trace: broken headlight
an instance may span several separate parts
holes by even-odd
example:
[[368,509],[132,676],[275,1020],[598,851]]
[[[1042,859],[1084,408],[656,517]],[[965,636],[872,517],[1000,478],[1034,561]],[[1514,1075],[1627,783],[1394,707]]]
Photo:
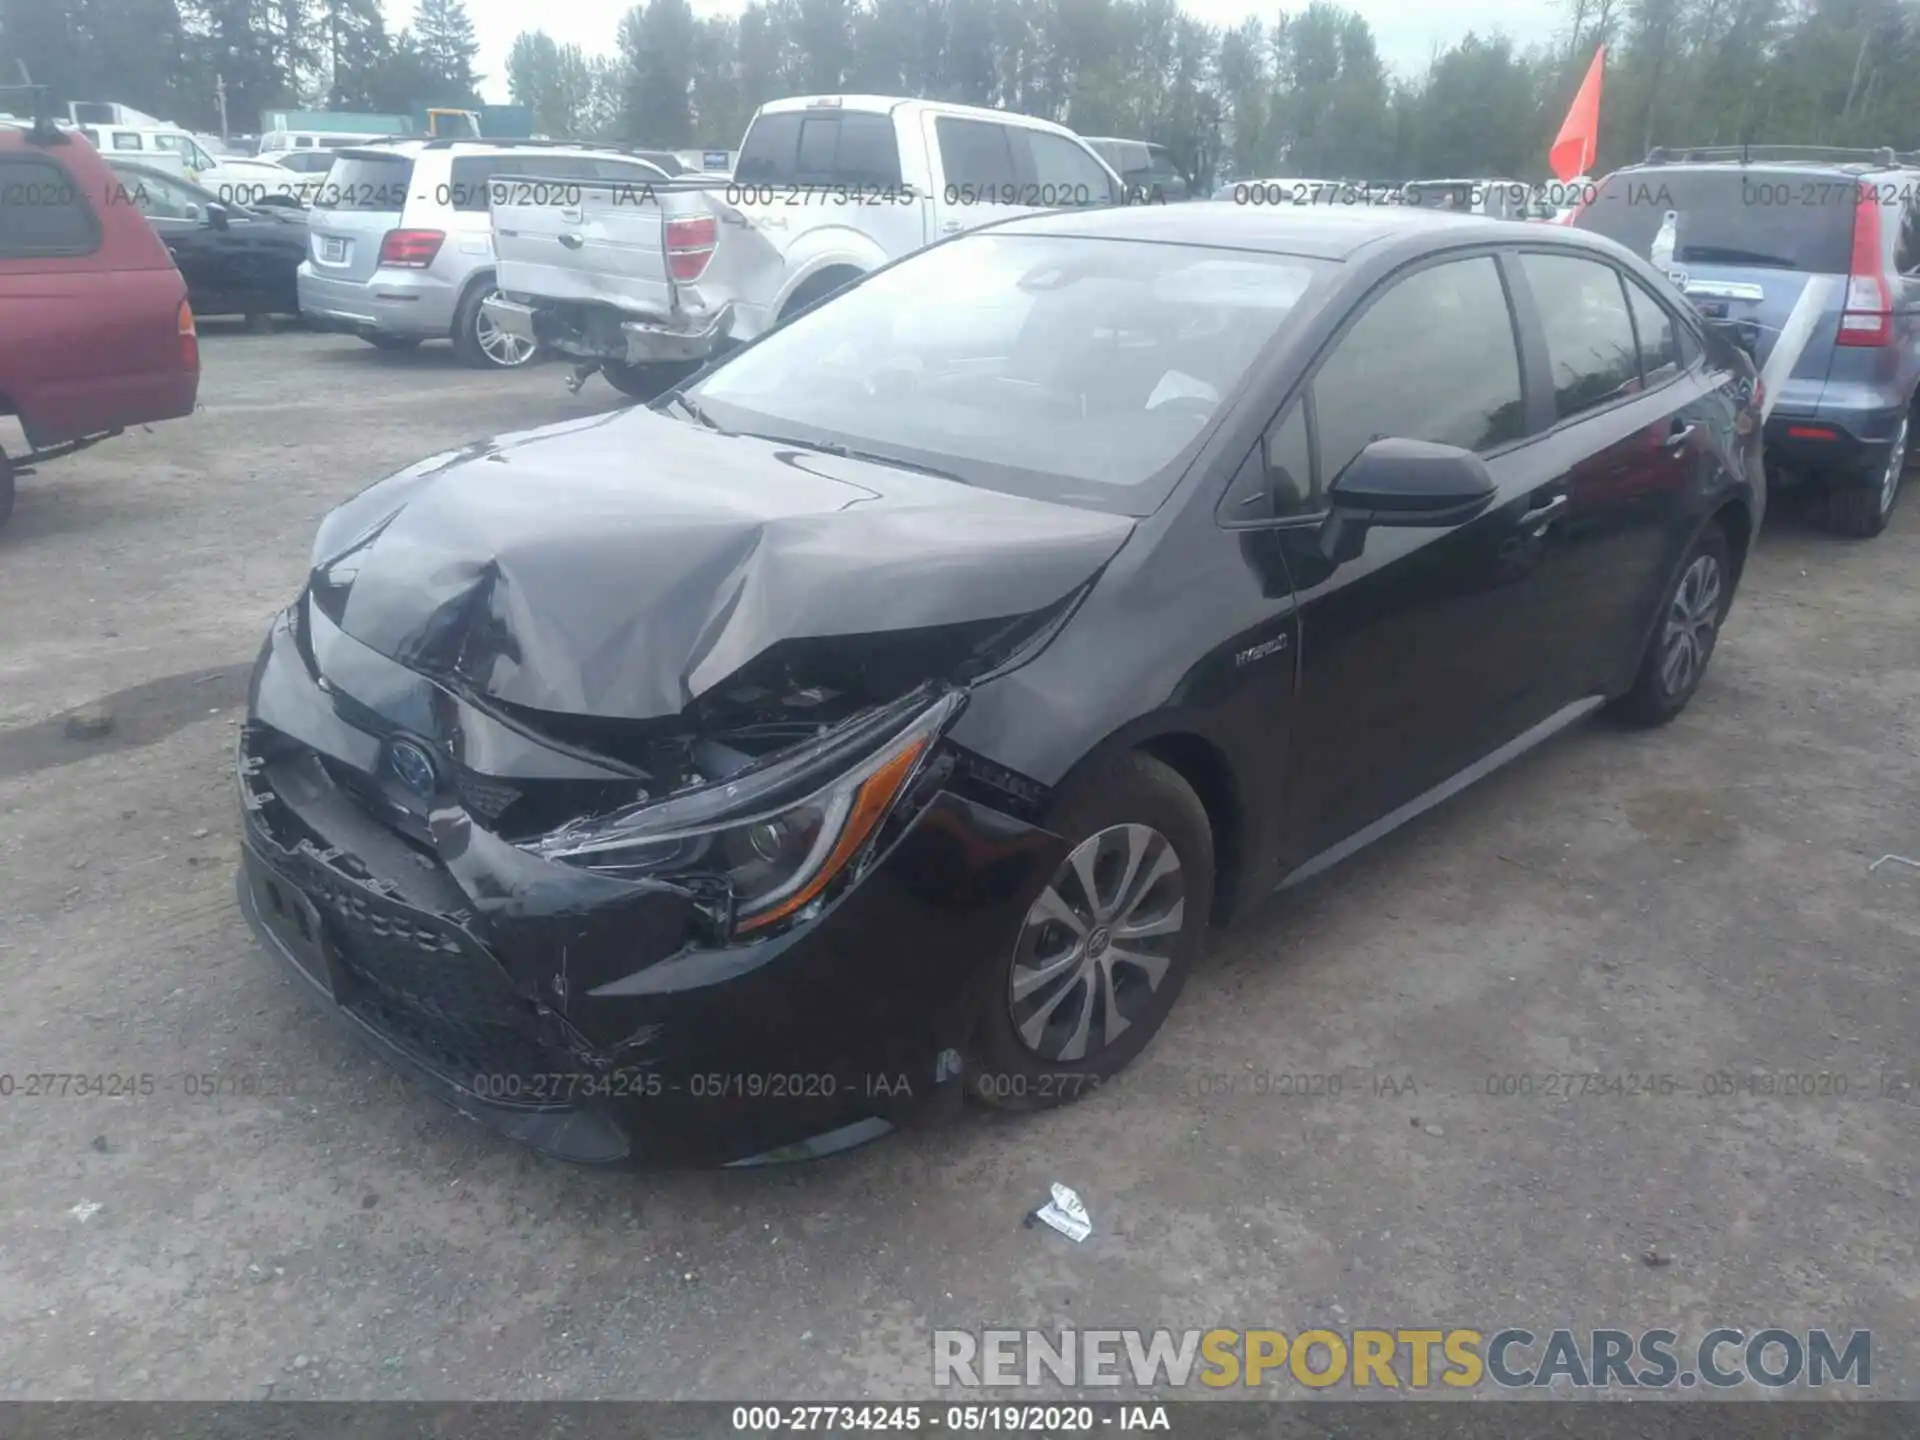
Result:
[[536,855],[624,877],[723,880],[732,898],[733,933],[751,935],[808,907],[856,863],[965,701],[962,691],[933,695],[924,688],[901,702],[879,709],[718,782],[606,815],[577,820],[525,846]]

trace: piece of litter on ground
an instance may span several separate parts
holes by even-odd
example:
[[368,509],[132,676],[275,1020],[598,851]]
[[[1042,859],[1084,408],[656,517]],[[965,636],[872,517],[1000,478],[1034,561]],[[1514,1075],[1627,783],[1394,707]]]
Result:
[[1906,857],[1891,854],[1887,854],[1872,863],[1869,867],[1871,873],[1890,861],[1899,863],[1920,870],[1920,860],[1916,860]]
[[1055,1181],[1051,1187],[1051,1199],[1035,1213],[1038,1219],[1076,1242],[1083,1242],[1091,1233],[1091,1221],[1086,1207],[1074,1190]]
[[100,1203],[83,1200],[71,1208],[68,1213],[81,1222],[86,1222],[102,1208]]

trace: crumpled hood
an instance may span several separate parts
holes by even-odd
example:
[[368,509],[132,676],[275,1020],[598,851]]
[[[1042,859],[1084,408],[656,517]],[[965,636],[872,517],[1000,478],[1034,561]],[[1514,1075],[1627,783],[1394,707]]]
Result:
[[411,669],[505,703],[551,712],[637,721],[675,714],[780,641],[898,631],[1025,615],[1062,600],[1110,560],[1135,527],[1130,518],[1021,498],[901,470],[710,430],[638,408],[491,440],[419,463],[363,491],[324,520],[313,555],[313,598],[349,636]]

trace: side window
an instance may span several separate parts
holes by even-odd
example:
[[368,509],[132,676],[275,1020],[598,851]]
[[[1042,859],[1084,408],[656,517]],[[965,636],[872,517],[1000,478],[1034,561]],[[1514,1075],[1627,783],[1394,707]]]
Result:
[[1603,263],[1574,255],[1523,253],[1520,258],[1542,320],[1558,418],[1567,419],[1638,389],[1640,368],[1634,330],[1618,273]]
[[0,260],[90,255],[99,245],[99,225],[82,192],[65,171],[52,161],[31,155],[0,155]]
[[1014,132],[1014,144],[1026,146],[1031,173],[1030,183],[1039,187],[1039,204],[1047,208],[1112,204],[1111,180],[1093,156],[1069,139],[1049,132],[1023,129]]
[[202,209],[192,193],[168,180],[151,175],[116,172],[116,181],[120,188],[113,198],[117,201],[122,195],[149,219],[198,219]]
[[1901,208],[1895,255],[1895,267],[1901,274],[1914,274],[1920,271],[1920,199],[1910,198]]
[[936,119],[936,135],[943,174],[947,185],[997,188],[1016,186],[1017,180],[1007,127],[994,123],[941,116]]
[[1677,374],[1681,368],[1678,328],[1672,314],[1637,282],[1627,279],[1626,286],[1629,306],[1638,343],[1639,364],[1645,384],[1651,386]]
[[1321,508],[1321,500],[1314,487],[1311,466],[1311,451],[1304,404],[1296,402],[1268,432],[1265,441],[1266,473],[1272,499],[1272,513],[1276,518],[1310,513]]
[[114,131],[112,135],[113,148],[118,151],[132,151],[137,152],[142,149],[141,136],[136,132]]
[[1341,338],[1312,381],[1321,478],[1327,486],[1373,440],[1386,437],[1416,439],[1484,452],[1521,436],[1525,427],[1519,355],[1505,290],[1495,260],[1484,256],[1430,266],[1390,286]]

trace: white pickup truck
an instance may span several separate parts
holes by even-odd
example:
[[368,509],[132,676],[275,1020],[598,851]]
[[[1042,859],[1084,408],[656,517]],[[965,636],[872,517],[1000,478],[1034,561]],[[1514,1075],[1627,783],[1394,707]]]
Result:
[[1126,198],[1119,178],[1082,139],[1058,124],[1001,111],[910,99],[848,95],[786,99],[760,107],[747,129],[732,176],[682,176],[650,185],[610,182],[524,184],[496,175],[490,193],[499,293],[483,304],[496,326],[574,360],[573,389],[597,370],[624,393],[649,396],[735,344],[744,343],[894,259],[961,231],[1031,211],[1119,204]]

